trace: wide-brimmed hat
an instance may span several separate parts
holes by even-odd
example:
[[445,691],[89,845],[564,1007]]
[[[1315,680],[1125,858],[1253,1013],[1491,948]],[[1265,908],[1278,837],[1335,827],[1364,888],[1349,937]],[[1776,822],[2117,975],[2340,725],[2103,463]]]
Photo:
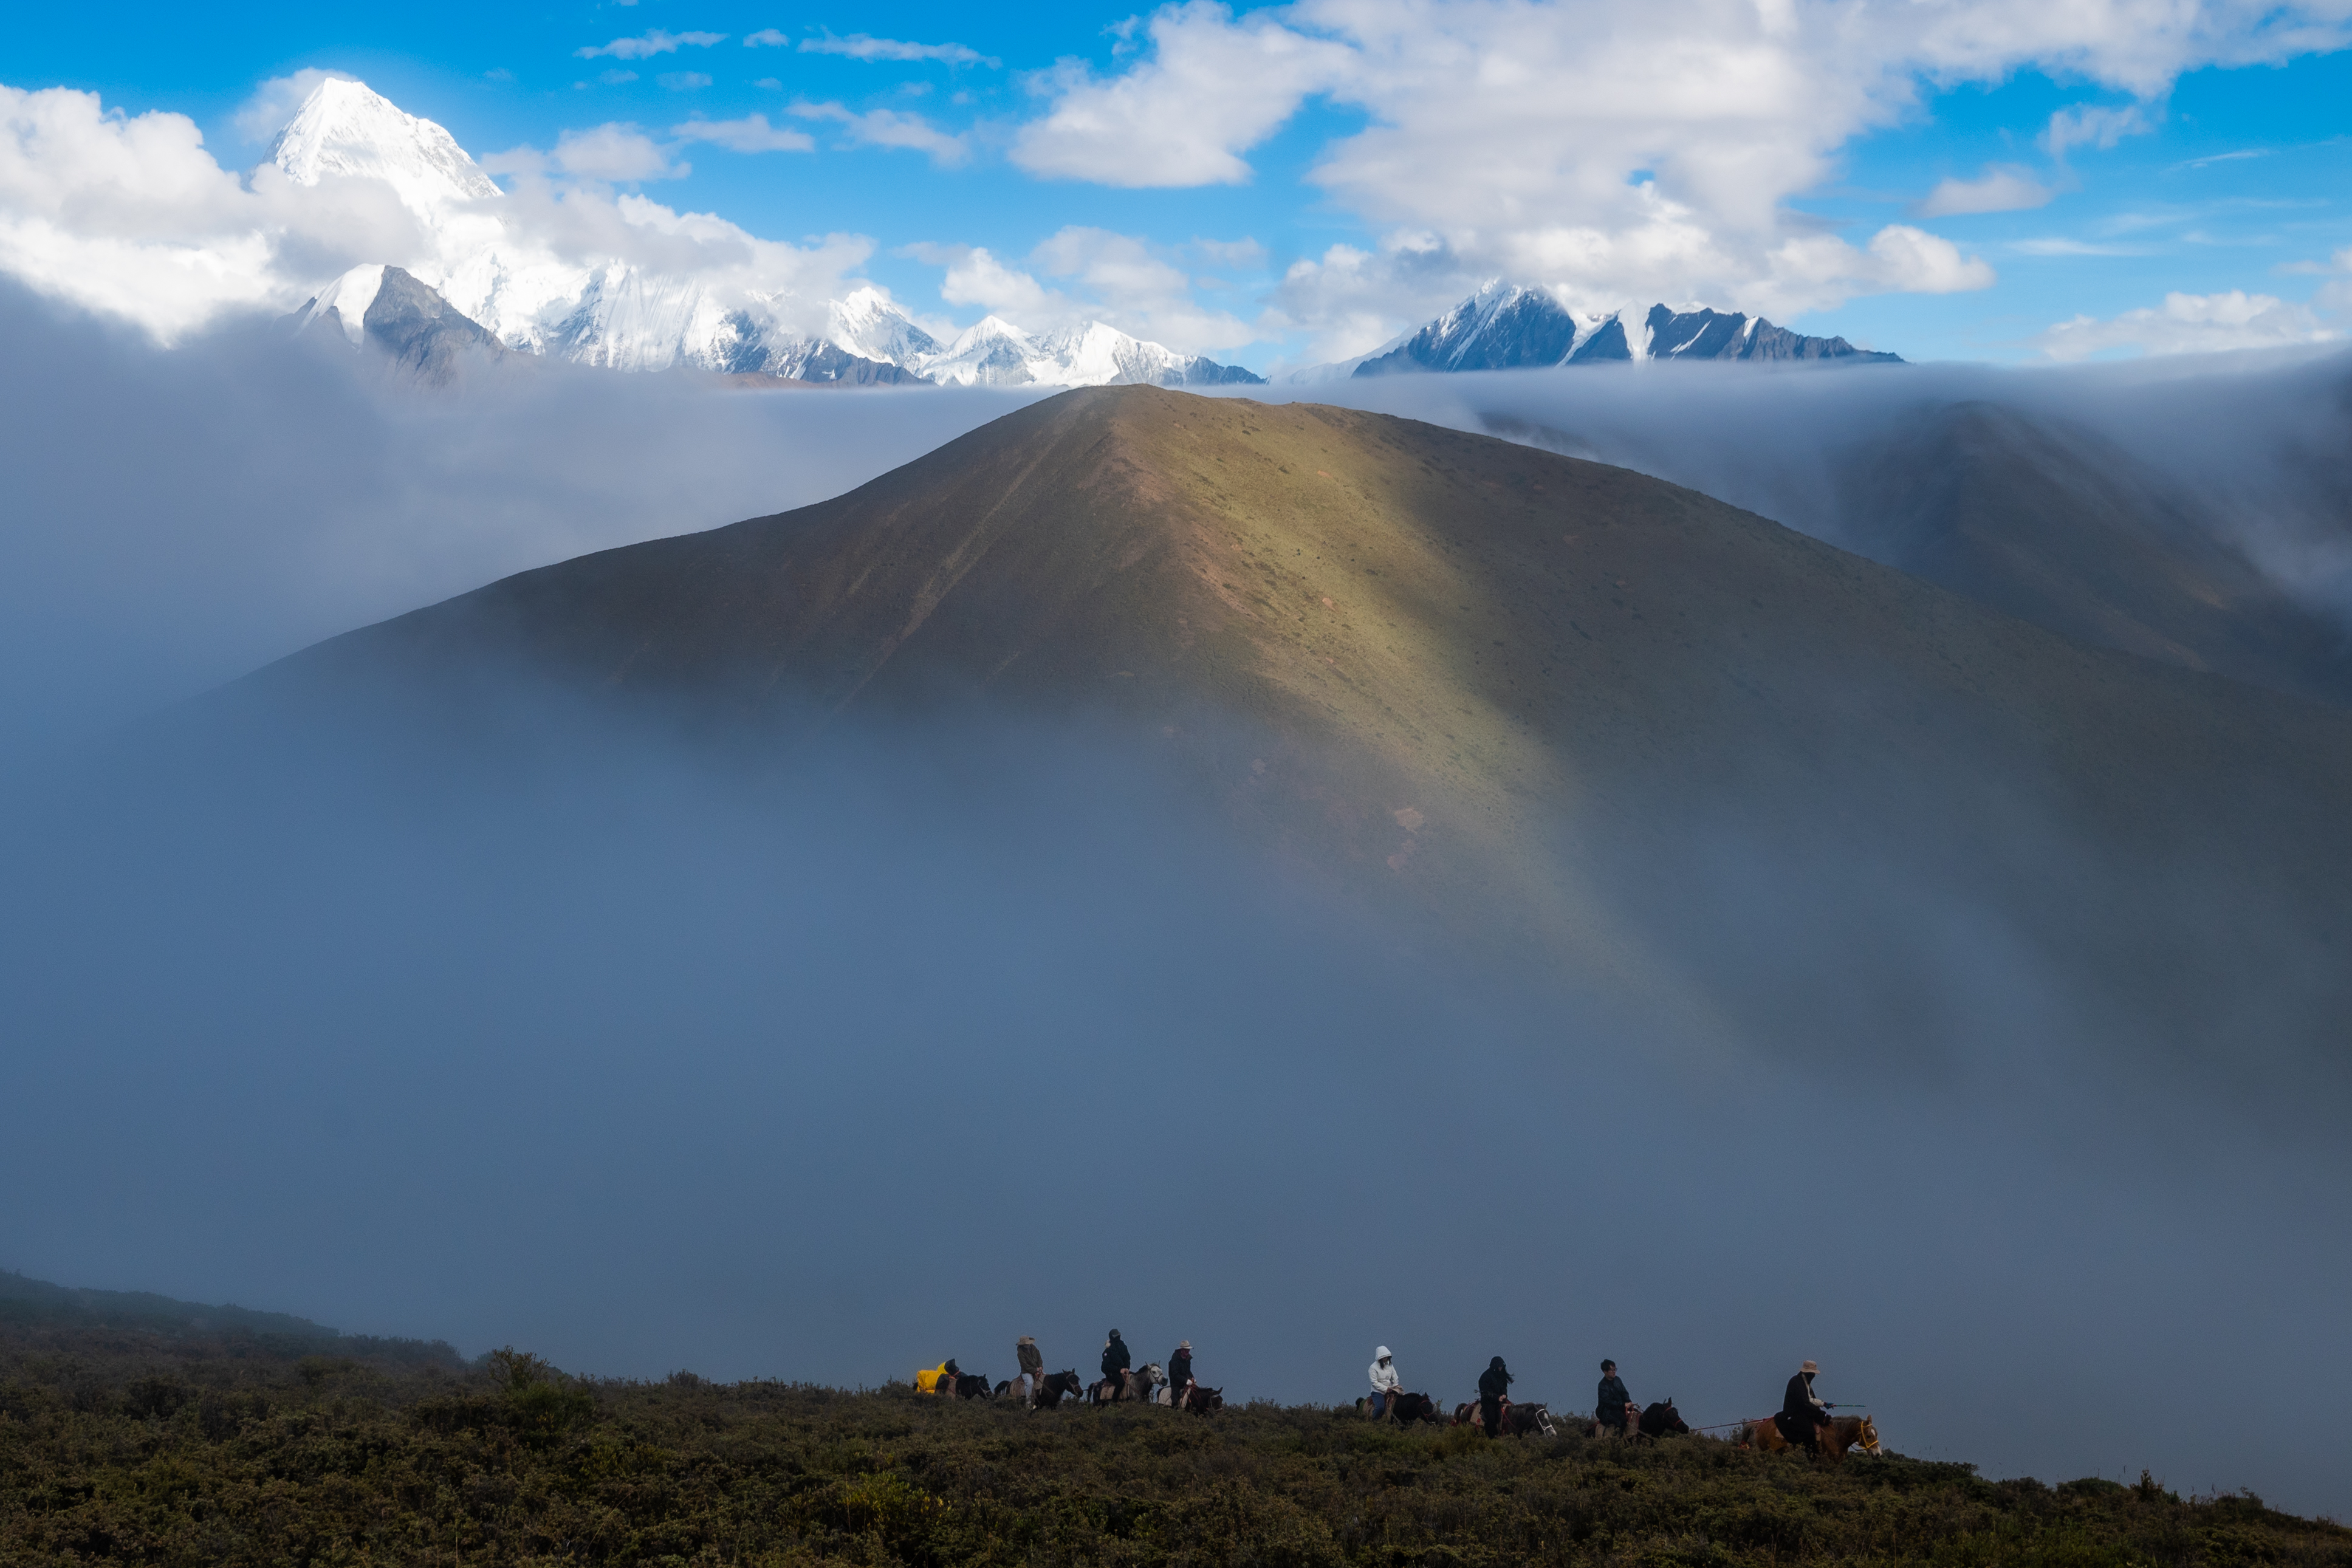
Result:
[[1391,1354],[1390,1348],[1384,1345],[1376,1347],[1376,1359],[1389,1359]]
[[1019,1337],[1016,1343],[1023,1345],[1034,1344],[1034,1336],[1024,1335]]
[[1192,1348],[1188,1339],[1180,1343],[1179,1349],[1183,1351],[1190,1352]]
[[1807,1359],[1802,1364],[1801,1370],[1806,1374],[1818,1374],[1819,1368],[1815,1362]]

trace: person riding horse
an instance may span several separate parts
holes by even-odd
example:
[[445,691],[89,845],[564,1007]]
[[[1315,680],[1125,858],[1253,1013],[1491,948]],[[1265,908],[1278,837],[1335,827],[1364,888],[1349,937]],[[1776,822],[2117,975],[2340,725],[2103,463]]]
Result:
[[1021,1376],[1025,1382],[1027,1397],[1034,1402],[1043,1385],[1045,1375],[1042,1354],[1032,1336],[1023,1335],[1016,1341],[1016,1354]]
[[1790,1443],[1811,1451],[1820,1448],[1819,1431],[1831,1421],[1827,1405],[1812,1394],[1813,1380],[1819,1370],[1815,1362],[1807,1359],[1785,1387],[1783,1410],[1774,1418],[1780,1434]]
[[1130,1352],[1117,1329],[1110,1330],[1102,1354],[1100,1365],[1104,1382],[1112,1385],[1114,1398],[1118,1396],[1118,1391],[1123,1390],[1131,1364]]
[[1192,1353],[1189,1340],[1184,1340],[1171,1355],[1167,1367],[1169,1404],[1181,1406],[1188,1391],[1194,1382],[1192,1367]]
[[1507,1371],[1503,1358],[1497,1354],[1491,1359],[1489,1368],[1478,1378],[1482,1425],[1491,1439],[1499,1435],[1503,1404],[1513,1378]]
[[1616,1363],[1604,1359],[1601,1364],[1601,1378],[1598,1386],[1595,1417],[1601,1427],[1621,1437],[1626,1436],[1629,1421],[1634,1418],[1634,1404],[1625,1385],[1617,1374]]
[[1371,1390],[1371,1413],[1376,1416],[1393,1414],[1397,1398],[1402,1387],[1401,1374],[1394,1365],[1389,1347],[1381,1345],[1376,1347],[1376,1359],[1369,1370]]

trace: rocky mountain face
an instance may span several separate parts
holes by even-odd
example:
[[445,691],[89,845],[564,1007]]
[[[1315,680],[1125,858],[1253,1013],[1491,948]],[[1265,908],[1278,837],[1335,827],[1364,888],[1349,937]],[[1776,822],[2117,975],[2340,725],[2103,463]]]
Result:
[[446,384],[460,376],[468,355],[494,359],[508,351],[496,337],[401,267],[383,266],[354,268],[295,314],[292,323],[298,330],[314,326],[339,331],[355,345],[370,343],[388,353],[395,365],[433,384]]
[[[393,188],[437,255],[401,274],[451,311],[478,325],[500,349],[615,369],[657,370],[684,365],[721,372],[851,385],[940,383],[1046,386],[1146,383],[1171,386],[1259,382],[1253,372],[1140,340],[1097,321],[1034,336],[992,317],[943,345],[871,286],[836,300],[812,301],[751,286],[720,289],[698,277],[657,273],[617,258],[587,262],[557,255],[526,236],[505,216],[508,198],[441,125],[406,113],[360,82],[334,79],[320,83],[272,144],[269,162],[299,185],[332,178],[378,179]],[[373,288],[387,268],[371,264],[328,286],[304,313],[333,306],[356,342],[355,310],[334,306],[339,294]]]
[[1804,337],[1759,318],[1703,308],[1677,311],[1663,304],[1604,313],[1574,313],[1544,290],[1495,282],[1392,349],[1357,364],[1352,374],[1362,377],[1407,372],[1486,371],[1647,360],[1825,361],[1843,363],[1900,362],[1898,355],[1858,350],[1842,338]]

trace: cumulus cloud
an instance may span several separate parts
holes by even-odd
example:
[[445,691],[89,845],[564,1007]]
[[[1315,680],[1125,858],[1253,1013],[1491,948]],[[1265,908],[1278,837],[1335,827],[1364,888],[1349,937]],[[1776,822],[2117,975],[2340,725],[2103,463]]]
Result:
[[918,244],[904,253],[943,269],[940,296],[952,305],[977,307],[1035,330],[1050,330],[1097,319],[1130,334],[1185,352],[1199,353],[1247,342],[1257,334],[1252,325],[1227,312],[1204,308],[1193,300],[1192,277],[1167,255],[1138,237],[1076,225],[1057,232],[1033,250],[1023,265],[1009,265],[984,247]]
[[690,165],[671,162],[668,152],[633,123],[610,122],[584,131],[562,131],[552,156],[553,166],[574,178],[608,182],[633,182],[681,177],[690,172]]
[[383,262],[405,267],[511,343],[539,344],[550,329],[542,313],[569,309],[598,273],[613,278],[641,271],[679,280],[706,310],[757,302],[775,320],[804,331],[823,328],[824,300],[845,291],[873,248],[862,235],[835,234],[798,246],[762,239],[713,214],[677,211],[613,186],[686,175],[677,145],[697,140],[749,150],[806,148],[806,135],[752,117],[735,122],[688,122],[668,143],[629,123],[565,131],[551,151],[524,146],[480,160],[510,186],[499,199],[412,207],[384,181],[341,175],[302,186],[267,163],[244,180],[215,161],[195,126],[183,115],[110,113],[94,93],[0,89],[0,270],[38,292],[138,327],[155,341],[172,343],[227,316],[291,310],[351,266]]
[[698,31],[675,34],[657,28],[640,36],[618,38],[602,46],[581,47],[574,52],[578,57],[590,58],[607,56],[625,59],[637,59],[677,51],[683,47],[710,47],[723,41],[728,35]]
[[1990,166],[1976,180],[1944,179],[1913,208],[1914,215],[1927,218],[1950,215],[1983,214],[2032,209],[2046,205],[2055,193],[2019,165]]
[[918,151],[928,154],[935,164],[948,168],[964,162],[970,156],[970,144],[965,135],[941,131],[919,115],[887,110],[854,111],[838,102],[812,102],[802,100],[790,105],[790,113],[804,119],[832,122],[841,126],[848,145]]
[[800,52],[837,56],[865,61],[934,61],[957,66],[981,65],[995,69],[1002,62],[959,43],[927,44],[855,34],[847,37],[819,37],[803,39],[798,47]]
[[790,42],[789,37],[780,30],[772,27],[761,29],[747,36],[742,41],[744,47],[786,47]]
[[764,114],[755,113],[739,120],[724,121],[693,120],[672,127],[672,135],[683,141],[701,141],[713,143],[739,152],[800,152],[814,150],[814,139],[805,132],[787,127],[772,127]]
[[[1889,10],[1813,0],[1666,0],[1636,8],[1598,0],[1308,0],[1238,16],[1211,0],[1189,0],[1152,14],[1133,60],[1108,75],[1070,61],[1032,80],[1045,107],[1013,141],[1013,162],[1034,174],[1136,188],[1237,183],[1252,177],[1248,156],[1313,99],[1361,113],[1367,124],[1326,144],[1309,176],[1339,203],[1396,237],[1356,250],[1331,280],[1349,303],[1314,304],[1322,267],[1288,281],[1278,308],[1318,331],[1356,312],[1386,270],[1384,319],[1400,324],[1427,307],[1432,256],[1454,261],[1441,299],[1496,273],[1549,287],[1577,306],[1614,307],[1635,298],[1683,298],[1782,313],[1825,308],[1899,277],[1948,288],[1990,277],[1984,266],[1932,254],[1906,228],[1841,250],[1818,241],[1790,199],[1822,183],[1844,144],[1913,110],[1922,82],[1991,81],[2038,65],[2147,100],[2196,66],[2274,60],[2352,41],[2352,12],[2339,0],[2122,0],[2082,7],[2015,0],[1932,0]],[[2129,133],[2148,120],[2137,105],[2064,110],[2046,140],[2059,152]],[[2023,197],[2022,183],[2001,182],[1943,199]]]
[[1129,187],[1163,187],[1245,183],[1252,172],[1240,155],[1265,139],[1292,115],[1308,94],[1335,88],[1346,79],[1352,56],[1342,44],[1306,36],[1258,12],[1236,24],[1227,7],[1212,0],[1192,0],[1160,11],[1147,26],[1154,57],[1118,76],[1100,79],[1080,62],[1065,62],[1034,84],[1054,99],[1049,114],[1022,130],[1011,152],[1013,162],[1033,173]]
[[2118,350],[2156,355],[2294,346],[2328,341],[2340,336],[2311,306],[2286,302],[2275,297],[2233,290],[2209,295],[2168,293],[2160,308],[2134,309],[2104,321],[2085,315],[2053,326],[2039,336],[2037,345],[2053,360],[2071,361]]
[[427,243],[422,230],[388,184],[340,179],[305,189],[266,166],[247,183],[215,162],[192,120],[159,110],[132,117],[107,110],[97,95],[58,88],[28,92],[0,86],[0,269],[39,292],[139,326],[167,343],[231,310],[290,308],[307,298],[284,269],[291,259],[315,282],[366,259],[409,258]]

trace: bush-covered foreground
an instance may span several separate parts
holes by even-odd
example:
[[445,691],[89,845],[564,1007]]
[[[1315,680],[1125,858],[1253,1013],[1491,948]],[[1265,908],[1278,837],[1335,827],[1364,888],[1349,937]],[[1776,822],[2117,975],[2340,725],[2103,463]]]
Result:
[[1578,1437],[1489,1442],[1473,1430],[1396,1432],[1346,1411],[1252,1406],[1205,1418],[1137,1407],[1040,1413],[923,1399],[901,1385],[859,1394],[774,1384],[711,1385],[681,1374],[659,1385],[577,1381],[509,1352],[467,1366],[443,1348],[371,1341],[367,1354],[302,1354],[299,1340],[10,1322],[0,1314],[0,1564],[114,1561],[186,1564],[612,1563],[1444,1564],[1551,1563],[1685,1564],[1914,1561],[1941,1564],[2352,1564],[2352,1531],[2273,1512],[2250,1496],[2183,1500],[2152,1484],[1985,1482],[1963,1466],[1857,1457],[1838,1469],[1690,1437],[1632,1448]]

